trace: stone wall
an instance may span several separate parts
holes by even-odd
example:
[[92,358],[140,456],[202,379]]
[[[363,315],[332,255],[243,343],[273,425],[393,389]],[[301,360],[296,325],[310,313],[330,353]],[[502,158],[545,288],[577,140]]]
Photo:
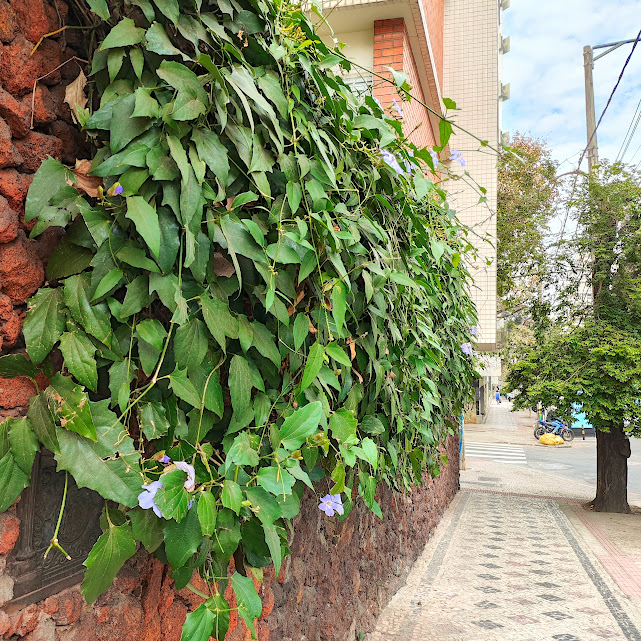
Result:
[[[30,225],[24,223],[24,202],[33,174],[45,158],[50,155],[73,166],[76,158],[88,157],[82,136],[73,125],[68,105],[64,102],[65,88],[79,73],[81,65],[70,59],[77,55],[73,38],[80,38],[80,32],[68,30],[45,39],[34,49],[41,37],[61,28],[67,19],[68,7],[60,0],[0,0],[0,355],[21,349],[21,330],[27,299],[44,283],[46,262],[61,231],[54,227],[35,241],[28,240]],[[0,416],[17,415],[22,413],[35,389],[28,379],[0,379]]]
[[[446,444],[450,462],[440,476],[405,496],[381,487],[377,498],[385,515],[382,521],[360,506],[342,523],[321,513],[311,491],[303,500],[301,513],[295,522],[292,550],[276,581],[273,568],[266,568],[262,585],[256,585],[263,602],[264,613],[256,628],[260,641],[350,641],[358,638],[358,633],[370,630],[378,613],[397,590],[458,488],[458,445],[452,436]],[[34,49],[40,38],[64,26],[69,8],[60,0],[0,0],[0,355],[23,350],[21,331],[27,300],[46,280],[46,262],[62,232],[52,228],[35,241],[28,239],[30,225],[24,223],[24,203],[32,175],[48,154],[72,166],[78,158],[89,157],[83,138],[73,124],[68,106],[64,102],[65,86],[77,77],[80,67],[72,58],[78,54],[79,31],[65,31],[46,38]],[[14,507],[0,517],[0,638],[28,641],[178,641],[186,614],[202,601],[189,590],[175,591],[167,567],[142,552],[123,567],[113,586],[90,607],[84,602],[78,585],[20,610],[11,606],[13,581],[5,572],[6,558],[16,543],[21,526]],[[28,379],[0,379],[0,416],[22,416],[35,389]],[[251,636],[233,612],[228,641],[244,641]],[[234,603],[229,587],[227,597]]]
[[[318,511],[316,497],[309,491],[304,498],[300,515],[295,520],[292,553],[285,562],[277,581],[272,568],[265,568],[263,585],[255,584],[263,602],[263,615],[257,626],[258,640],[266,641],[355,641],[360,633],[371,630],[378,614],[402,584],[413,562],[417,558],[459,487],[458,440],[451,436],[447,442],[448,464],[439,476],[408,494],[400,494],[383,487],[377,495],[384,517],[381,521],[360,504],[343,523]],[[139,553],[119,574],[113,586],[90,607],[85,603],[78,586],[18,611],[0,611],[0,638],[32,641],[179,641],[183,622],[188,611],[198,606],[201,599],[188,590],[175,591],[167,567],[143,553]],[[17,539],[19,524],[14,514],[10,512],[0,516],[0,566]],[[251,635],[233,612],[227,641],[247,641]],[[10,587],[0,577],[0,601]],[[233,607],[233,597],[229,587],[226,595]],[[194,586],[206,589],[195,576]]]

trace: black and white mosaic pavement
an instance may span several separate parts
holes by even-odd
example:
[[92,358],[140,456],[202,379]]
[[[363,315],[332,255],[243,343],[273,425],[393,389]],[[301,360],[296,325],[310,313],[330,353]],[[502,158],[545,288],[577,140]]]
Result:
[[554,500],[487,493],[462,492],[451,506],[449,514],[412,570],[405,587],[401,589],[381,615],[376,630],[367,637],[368,641],[599,641],[605,640],[641,641],[637,612],[592,555],[581,546],[573,528]]

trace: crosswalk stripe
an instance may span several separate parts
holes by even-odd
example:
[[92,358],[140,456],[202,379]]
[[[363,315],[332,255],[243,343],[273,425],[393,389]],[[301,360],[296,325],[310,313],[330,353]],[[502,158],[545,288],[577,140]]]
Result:
[[481,453],[485,453],[493,455],[502,456],[519,456],[523,455],[523,451],[504,451],[488,449],[476,448],[465,445],[469,449],[474,449],[474,451]]
[[493,446],[477,445],[479,444],[473,443],[466,443],[467,447],[468,446],[474,447],[475,449],[484,450],[495,452],[499,452],[508,454],[509,453],[519,453],[523,451],[522,446],[518,446],[510,449],[501,448],[497,448]]
[[486,443],[465,443],[465,449],[466,457],[491,460],[495,462],[506,463],[518,465],[527,465],[527,462],[524,451],[523,446],[498,445]]

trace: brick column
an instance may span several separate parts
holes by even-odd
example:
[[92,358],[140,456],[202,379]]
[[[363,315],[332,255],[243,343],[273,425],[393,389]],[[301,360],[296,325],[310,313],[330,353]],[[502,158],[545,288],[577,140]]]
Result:
[[[406,73],[412,89],[410,93],[423,102],[426,102],[404,20],[403,18],[374,21],[374,72],[389,78],[393,77],[387,67]],[[392,102],[396,99],[402,111],[403,131],[410,141],[420,147],[425,146],[430,147],[438,143],[430,122],[427,109],[416,101],[404,102],[400,98],[393,84],[374,78],[373,96],[380,101],[387,112],[397,118],[401,118]]]

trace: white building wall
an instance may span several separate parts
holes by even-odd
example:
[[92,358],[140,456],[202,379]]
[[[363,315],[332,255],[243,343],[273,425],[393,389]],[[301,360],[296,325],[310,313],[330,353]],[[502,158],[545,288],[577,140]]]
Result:
[[[500,136],[500,98],[501,84],[499,54],[501,33],[499,0],[445,0],[444,29],[444,63],[443,96],[455,100],[458,110],[452,118],[457,124],[489,143],[490,147],[498,148]],[[451,170],[462,177],[457,181],[452,181],[447,185],[452,207],[457,210],[460,221],[471,228],[470,242],[478,249],[478,258],[470,267],[475,283],[472,294],[478,310],[480,331],[478,343],[487,349],[496,343],[496,243],[497,153],[481,146],[477,140],[456,129],[449,144],[451,150],[461,151],[466,162],[465,170],[457,162],[451,162]],[[487,203],[477,204],[481,195],[474,183],[486,188]],[[463,175],[467,169],[472,179]]]

